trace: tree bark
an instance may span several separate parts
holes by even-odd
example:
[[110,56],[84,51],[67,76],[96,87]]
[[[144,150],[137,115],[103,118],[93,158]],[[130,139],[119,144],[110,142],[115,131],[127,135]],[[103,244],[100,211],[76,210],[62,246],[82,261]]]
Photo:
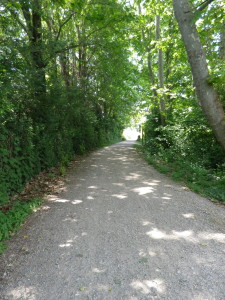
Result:
[[68,68],[69,62],[68,64],[68,59],[65,53],[62,53],[59,57],[60,62],[61,70],[62,77],[65,83],[66,88],[71,86],[70,79],[69,66]]
[[24,18],[25,18],[27,30],[30,46],[30,54],[33,66],[35,73],[33,85],[34,85],[34,93],[36,98],[40,100],[45,96],[46,92],[45,64],[43,58],[42,28],[41,7],[40,0],[33,0],[32,6],[25,1],[21,1],[21,6]]
[[31,48],[31,52],[34,66],[36,70],[36,79],[37,81],[35,85],[36,87],[36,91],[35,91],[38,98],[41,97],[45,96],[46,92],[46,87],[45,68],[45,64],[43,59],[43,55],[42,30],[41,9],[41,7],[40,0],[33,0],[32,17],[32,33]]
[[[163,64],[163,53],[161,47],[158,47],[158,77],[159,87],[160,89],[164,89],[164,83]],[[160,95],[160,99],[159,101],[160,105],[160,109],[161,125],[165,126],[166,120],[166,115],[165,100],[163,95]],[[156,40],[159,41],[161,40],[160,25],[160,17],[158,14],[156,17]]]
[[[147,44],[146,49],[147,57],[147,61],[149,76],[151,87],[153,87],[154,103],[154,107],[153,111],[156,113],[160,112],[159,111],[159,106],[157,102],[157,92],[155,86],[155,75],[153,71],[152,63],[152,59],[151,48],[150,44],[152,37],[152,32],[150,28],[147,32],[147,38],[146,38],[143,27],[141,29],[142,35],[142,39],[144,44]],[[138,11],[140,16],[142,15],[141,6],[140,2],[139,4],[138,2]],[[146,41],[147,39],[147,43]]]
[[222,28],[220,36],[220,57],[221,59],[225,59],[225,21],[223,21],[222,26]]
[[187,53],[192,72],[194,84],[199,102],[202,108],[203,112],[211,127],[218,141],[225,150],[225,116],[222,104],[220,101],[216,91],[213,86],[208,80],[209,74],[206,58],[195,24],[193,24],[193,19],[194,15],[190,4],[188,0],[173,0],[173,5],[176,19],[177,19],[180,30],[184,43]]

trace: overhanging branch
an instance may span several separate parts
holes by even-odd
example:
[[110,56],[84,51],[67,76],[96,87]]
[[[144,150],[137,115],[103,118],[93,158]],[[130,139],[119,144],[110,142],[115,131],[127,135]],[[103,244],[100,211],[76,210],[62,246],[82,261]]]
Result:
[[197,6],[193,16],[193,18],[191,22],[191,23],[195,23],[201,16],[202,15],[202,11],[207,7],[214,1],[216,0],[206,0],[203,2],[198,6]]
[[199,12],[205,9],[208,5],[214,1],[216,0],[205,0],[204,2],[200,4],[197,8],[198,13]]

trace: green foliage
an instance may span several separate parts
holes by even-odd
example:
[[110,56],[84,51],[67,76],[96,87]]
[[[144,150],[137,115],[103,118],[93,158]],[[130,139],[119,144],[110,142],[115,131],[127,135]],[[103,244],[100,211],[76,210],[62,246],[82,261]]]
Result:
[[13,208],[9,210],[5,213],[0,210],[0,254],[4,251],[6,247],[4,243],[4,240],[8,239],[11,235],[12,233],[16,231],[23,222],[27,216],[28,214],[32,213],[33,210],[40,205],[41,201],[40,199],[36,198],[24,203],[18,201],[13,204]]
[[225,202],[225,156],[224,151],[220,145],[216,142],[211,130],[205,121],[199,108],[195,107],[190,109],[174,112],[173,117],[176,120],[170,120],[170,125],[160,126],[158,124],[157,118],[152,115],[150,115],[145,125],[145,143],[143,150],[145,153],[145,157],[149,163],[153,165],[160,171],[168,174],[175,180],[183,182],[194,191],[201,194],[218,201]]
[[[126,119],[132,109],[133,100],[127,101],[132,95],[128,86],[132,85],[133,78],[131,74],[132,63],[128,59],[128,42],[123,38],[126,34],[124,30],[131,20],[129,10],[115,0],[105,3],[93,3],[90,7],[88,3],[81,1],[71,4],[61,0],[51,2],[42,7],[43,3],[38,1],[40,7],[39,11],[34,11],[35,7],[30,4],[7,2],[2,5],[0,13],[0,38],[1,42],[0,57],[0,86],[1,92],[0,115],[0,207],[5,203],[15,194],[19,192],[28,181],[42,170],[57,166],[61,168],[63,173],[64,167],[75,153],[82,153],[119,139]],[[28,19],[23,17],[25,10],[34,24],[29,24]],[[34,21],[37,17],[41,22],[41,27]]]

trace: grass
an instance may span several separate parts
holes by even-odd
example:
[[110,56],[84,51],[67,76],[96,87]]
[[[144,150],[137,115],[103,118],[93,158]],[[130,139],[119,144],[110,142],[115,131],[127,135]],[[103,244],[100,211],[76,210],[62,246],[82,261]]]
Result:
[[18,229],[25,221],[28,216],[36,209],[41,205],[42,201],[44,195],[52,191],[57,185],[58,180],[66,173],[66,167],[61,167],[57,168],[53,168],[47,171],[45,170],[35,177],[25,186],[23,191],[19,194],[18,194],[4,202],[0,205],[0,255],[4,252],[6,248],[6,240],[10,238]]
[[3,242],[10,238],[13,234],[21,225],[24,222],[28,215],[32,213],[41,203],[41,199],[37,198],[33,198],[28,201],[24,202],[16,201],[11,208],[5,212],[2,211],[4,210],[0,210],[0,254],[3,253],[6,248],[6,244]]
[[217,170],[211,169],[206,169],[202,167],[198,164],[191,162],[186,159],[179,157],[171,161],[171,158],[169,161],[166,155],[151,155],[145,148],[140,145],[137,145],[137,149],[141,153],[143,157],[149,164],[153,166],[159,171],[169,176],[174,180],[180,182],[184,184],[193,191],[212,200],[216,202],[225,203],[225,173]]

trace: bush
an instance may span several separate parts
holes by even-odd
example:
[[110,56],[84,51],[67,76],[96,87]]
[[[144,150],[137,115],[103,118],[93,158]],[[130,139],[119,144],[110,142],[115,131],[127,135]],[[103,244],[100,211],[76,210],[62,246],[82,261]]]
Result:
[[175,120],[168,120],[167,125],[163,127],[158,124],[158,119],[151,115],[148,119],[145,125],[145,138],[144,151],[146,152],[147,160],[161,171],[165,173],[170,173],[174,180],[180,180],[184,182],[195,191],[214,199],[221,201],[225,201],[225,152],[215,139],[210,128],[206,122],[200,111],[197,108],[190,112],[189,110],[180,112]]

